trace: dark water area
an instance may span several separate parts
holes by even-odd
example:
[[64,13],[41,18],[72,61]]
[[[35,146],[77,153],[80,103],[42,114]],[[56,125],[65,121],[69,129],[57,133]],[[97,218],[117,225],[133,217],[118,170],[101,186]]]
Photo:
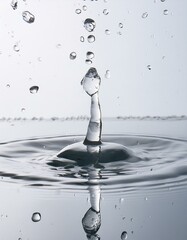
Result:
[[186,224],[187,220],[187,210],[186,206],[187,198],[187,121],[183,117],[179,118],[128,118],[108,119],[104,120],[102,142],[104,143],[111,142],[123,145],[133,152],[133,157],[116,161],[99,158],[96,162],[91,162],[88,158],[85,162],[56,157],[62,149],[70,144],[84,141],[87,123],[87,119],[71,120],[62,119],[44,120],[40,119],[36,120],[1,120],[0,125],[1,132],[0,151],[0,181],[1,201],[0,214],[1,239],[17,239],[21,240],[26,239],[112,239],[156,239],[175,239],[186,240],[187,236]]

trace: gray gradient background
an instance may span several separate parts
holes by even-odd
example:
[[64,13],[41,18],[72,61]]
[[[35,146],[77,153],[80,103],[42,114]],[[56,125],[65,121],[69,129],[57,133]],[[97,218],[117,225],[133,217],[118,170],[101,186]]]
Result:
[[[159,0],[108,0],[108,2],[101,1],[55,0],[35,0],[19,1],[17,10],[13,10],[10,5],[11,1],[1,0],[0,7],[0,117],[40,117],[89,115],[90,100],[81,87],[80,82],[90,66],[85,64],[86,52],[92,50],[95,54],[92,66],[97,68],[98,72],[102,79],[102,85],[100,91],[100,97],[103,115],[109,117],[121,115],[180,115],[187,114],[186,104],[187,100],[187,70],[186,66],[187,60],[187,16],[186,12],[187,6],[187,0],[167,0],[163,3]],[[80,36],[88,37],[88,33],[83,26],[83,22],[88,16],[96,21],[96,28],[94,32],[96,39],[95,43],[80,42]],[[22,18],[22,13],[26,9],[35,15],[35,22],[31,24],[26,23]],[[34,85],[38,85],[40,89],[37,94],[31,94],[28,89]],[[87,10],[78,15],[74,12],[76,8],[82,9],[83,4],[87,5]],[[77,57],[74,61],[69,59],[69,54],[73,51],[77,52]],[[20,52],[15,52],[13,48],[15,42],[19,42]],[[104,76],[107,69],[111,71],[111,78],[107,80]],[[110,13],[106,16],[102,13],[106,7]],[[148,12],[148,18],[142,19],[142,13]],[[105,29],[110,29],[111,35],[105,35]],[[117,26],[120,22],[124,25],[123,30]],[[164,9],[168,9],[168,15],[163,14]],[[149,63],[152,67],[151,71],[146,68]],[[117,34],[120,30],[122,35]],[[61,43],[61,47],[56,46]],[[26,109],[23,113],[22,108]]]

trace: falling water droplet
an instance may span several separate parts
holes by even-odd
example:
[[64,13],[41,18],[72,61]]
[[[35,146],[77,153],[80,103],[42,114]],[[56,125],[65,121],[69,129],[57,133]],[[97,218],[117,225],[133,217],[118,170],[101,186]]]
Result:
[[81,43],[82,42],[84,42],[84,37],[82,35],[80,38]]
[[85,29],[89,32],[92,32],[95,28],[96,25],[94,20],[90,18],[88,18],[84,21],[84,25]]
[[29,91],[30,89],[30,93],[34,94],[38,92],[39,88],[38,86],[34,86],[30,87]]
[[148,13],[146,12],[142,14],[142,18],[147,18],[148,17]]
[[93,59],[94,57],[94,53],[90,51],[89,50],[86,54],[87,59]]
[[18,0],[12,0],[11,5],[11,6],[13,9],[14,10],[18,9],[17,8]]
[[151,68],[152,70],[151,65],[147,65],[148,70],[151,70]]
[[106,70],[105,77],[105,78],[109,79],[110,77],[110,70]]
[[14,44],[13,48],[15,52],[19,52],[20,50],[18,41],[16,44]]
[[93,35],[89,35],[87,38],[88,42],[91,43],[95,42],[95,36]]
[[36,213],[33,213],[32,217],[32,221],[35,222],[39,222],[41,219],[41,214],[38,212],[34,212]]
[[122,28],[123,28],[123,24],[121,23],[119,23],[119,27]]
[[28,23],[33,23],[35,20],[35,18],[33,14],[32,14],[28,11],[24,11],[22,14],[23,20],[27,22]]
[[110,35],[110,30],[108,29],[106,29],[105,32],[106,35]]
[[103,12],[104,15],[108,15],[109,13],[110,12],[106,9],[104,9]]
[[81,13],[81,9],[76,9],[75,12],[76,14],[80,14]]
[[127,239],[127,232],[125,230],[123,233],[122,231],[121,238],[123,240]]
[[168,15],[169,11],[166,9],[163,11],[164,15]]
[[75,59],[77,55],[75,54],[77,53],[74,52],[70,53],[70,59],[73,60]]
[[84,4],[82,8],[85,12],[87,10],[87,6],[85,5]]

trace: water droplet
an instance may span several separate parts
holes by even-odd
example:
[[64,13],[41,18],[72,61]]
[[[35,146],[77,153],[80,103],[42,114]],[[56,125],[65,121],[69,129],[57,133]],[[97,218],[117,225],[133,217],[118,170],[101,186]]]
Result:
[[165,0],[161,0],[161,2],[165,2]]
[[22,240],[22,238],[18,238],[18,240]]
[[21,112],[25,112],[25,108],[21,108]]
[[164,15],[168,15],[169,12],[166,8],[163,12]]
[[110,30],[108,29],[106,29],[105,32],[106,35],[110,35]]
[[77,53],[74,52],[70,53],[70,59],[73,60],[75,59],[77,55],[75,54]]
[[127,239],[127,232],[125,230],[123,233],[122,231],[121,238],[123,240]]
[[16,44],[14,44],[13,48],[15,52],[19,52],[20,50],[18,41]]
[[30,89],[30,93],[34,94],[38,92],[39,88],[38,86],[34,86],[30,87],[29,91]]
[[130,221],[133,222],[133,218],[131,218]]
[[85,11],[87,10],[87,6],[85,5],[81,8]]
[[94,53],[90,51],[89,50],[86,54],[87,59],[93,59],[94,57]]
[[106,70],[105,77],[105,78],[109,79],[110,77],[110,70]]
[[124,202],[124,198],[120,198],[119,202],[120,200],[120,203],[123,203]]
[[93,35],[89,35],[87,38],[87,39],[89,43],[93,43],[95,40],[95,36]]
[[80,14],[81,13],[81,9],[76,9],[75,12],[76,14]]
[[119,23],[119,27],[122,28],[123,28],[123,24],[121,23]]
[[101,79],[97,72],[98,71],[94,68],[90,68],[83,79],[82,78],[81,84],[88,95],[92,96],[93,95],[97,92],[98,92],[100,85]]
[[84,21],[84,26],[85,28],[88,32],[92,32],[94,29],[96,25],[94,20],[90,18],[88,18]]
[[39,222],[41,219],[41,214],[38,212],[34,212],[36,213],[33,213],[32,217],[32,221],[35,222]]
[[146,12],[142,14],[142,18],[147,18],[148,17],[148,13]]
[[151,68],[152,70],[151,65],[147,65],[148,70],[151,70]]
[[6,87],[9,88],[10,88],[10,84],[7,84]]
[[85,62],[88,64],[92,64],[92,61],[90,59],[86,59]]
[[39,57],[36,59],[40,62],[43,60],[41,59],[43,58]]
[[27,22],[28,23],[33,23],[35,20],[35,16],[28,11],[24,11],[22,14],[23,20]]
[[18,0],[12,0],[11,5],[11,6],[13,9],[14,10],[18,9],[17,8]]
[[55,46],[58,48],[61,48],[62,45],[59,43]]
[[80,38],[81,43],[82,42],[84,42],[84,37],[82,35]]
[[104,9],[103,12],[104,15],[108,15],[109,13],[110,12],[106,9]]

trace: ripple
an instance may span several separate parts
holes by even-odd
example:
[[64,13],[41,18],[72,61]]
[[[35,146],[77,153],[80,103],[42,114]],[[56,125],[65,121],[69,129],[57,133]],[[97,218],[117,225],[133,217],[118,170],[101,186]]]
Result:
[[57,158],[57,153],[63,148],[70,144],[83,141],[84,136],[70,136],[54,137],[36,138],[0,143],[0,150],[1,172],[0,170],[1,181],[9,182],[42,189],[63,189],[69,191],[85,191],[90,183],[88,180],[90,171],[96,171],[98,183],[103,192],[108,192],[113,193],[121,191],[135,191],[143,189],[159,189],[171,187],[179,187],[186,186],[187,180],[187,141],[178,139],[156,137],[152,136],[118,135],[104,135],[102,141],[107,143],[111,142],[121,144],[130,149],[134,152],[135,157],[113,161],[111,157],[108,161],[99,160],[96,164],[88,160],[83,164],[79,161],[62,158]]

